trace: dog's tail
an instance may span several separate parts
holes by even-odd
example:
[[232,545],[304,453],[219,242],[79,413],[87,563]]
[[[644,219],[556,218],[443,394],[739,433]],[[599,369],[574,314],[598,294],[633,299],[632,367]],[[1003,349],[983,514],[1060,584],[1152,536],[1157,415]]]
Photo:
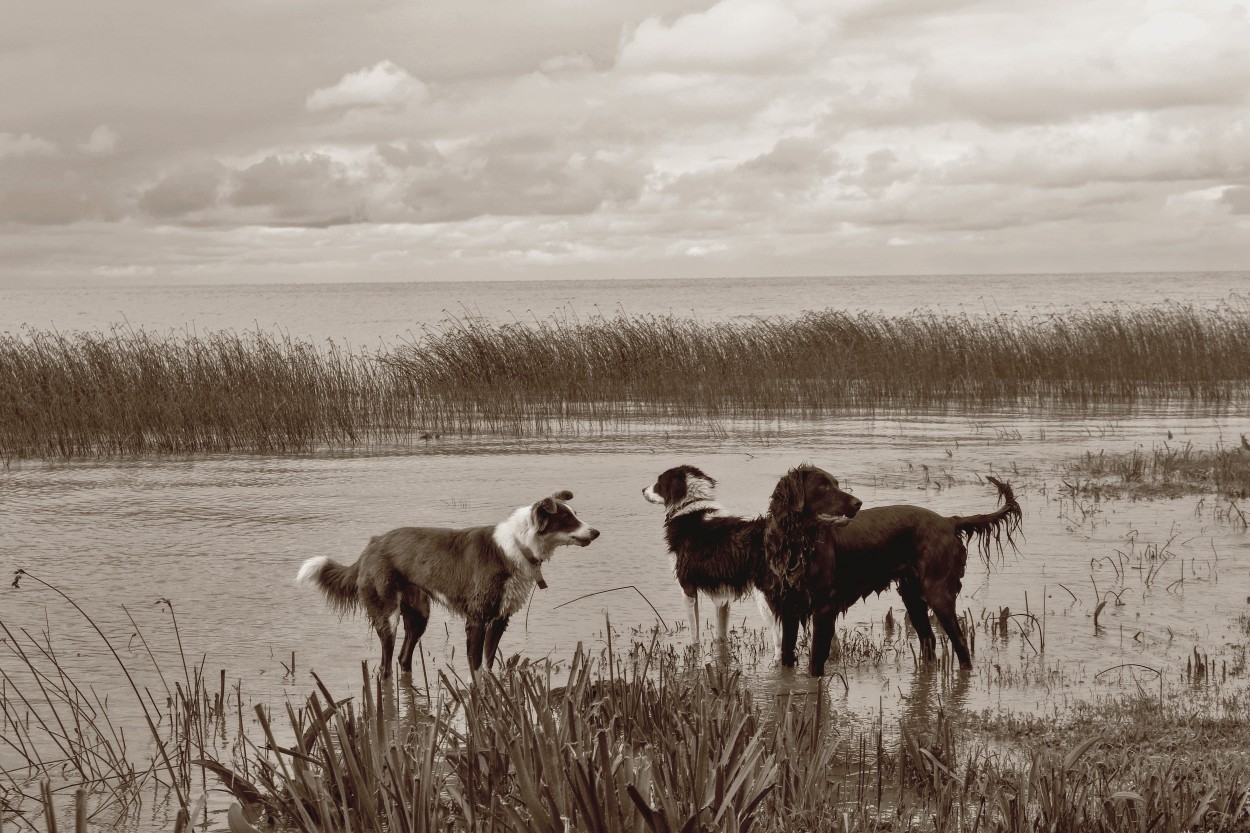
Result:
[[358,562],[348,566],[344,566],[324,556],[318,556],[305,560],[296,577],[296,583],[312,583],[320,589],[332,607],[341,613],[351,612],[357,605],[359,600],[357,584],[358,580]]
[[988,566],[992,553],[996,552],[1001,558],[1003,551],[1003,537],[1015,550],[1016,546],[1013,536],[1019,532],[1022,516],[1022,510],[1010,485],[991,476],[986,478],[997,487],[1002,506],[993,513],[953,518],[958,533],[968,542],[975,538],[982,559]]

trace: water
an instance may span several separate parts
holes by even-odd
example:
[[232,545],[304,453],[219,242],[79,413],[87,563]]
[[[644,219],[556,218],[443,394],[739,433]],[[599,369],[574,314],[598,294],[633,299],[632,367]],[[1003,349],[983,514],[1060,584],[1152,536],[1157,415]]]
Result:
[[551,315],[584,316],[596,313],[669,314],[721,321],[744,315],[796,315],[805,310],[833,308],[903,314],[918,308],[972,314],[1025,311],[1047,312],[1103,304],[1153,304],[1167,300],[1205,306],[1250,294],[1250,272],[1230,273],[1189,273],[859,277],[661,280],[148,287],[89,286],[76,288],[0,289],[0,332],[18,332],[24,326],[40,329],[107,331],[113,325],[168,331],[279,329],[297,338],[324,339],[370,347],[412,338],[426,325],[436,324],[450,316],[480,315],[495,321],[545,319]]
[[[571,489],[580,515],[604,533],[589,549],[561,549],[544,572],[551,589],[537,592],[502,640],[503,653],[565,659],[579,642],[593,649],[604,645],[606,616],[623,640],[658,623],[674,629],[686,616],[662,539],[661,510],[643,501],[639,491],[671,464],[694,462],[720,480],[721,503],[741,515],[761,513],[779,475],[805,460],[830,469],[869,506],[907,501],[956,515],[993,510],[995,492],[977,478],[993,472],[1013,482],[1025,511],[1021,548],[988,571],[972,556],[959,606],[980,623],[1005,608],[1046,619],[1044,654],[1037,633],[994,640],[978,629],[974,675],[958,685],[913,670],[912,643],[896,643],[884,661],[835,666],[848,683],[829,686],[833,707],[848,721],[930,720],[936,700],[953,709],[1035,712],[1137,687],[1132,674],[1113,668],[1130,663],[1162,669],[1173,684],[1195,649],[1233,663],[1245,640],[1236,618],[1246,612],[1250,547],[1245,530],[1220,518],[1212,497],[1093,503],[1061,499],[1065,461],[1088,451],[1120,451],[1166,443],[1235,443],[1250,427],[1238,414],[1139,410],[1091,415],[1043,413],[860,415],[820,421],[690,427],[641,423],[551,439],[443,438],[412,447],[280,457],[231,455],[62,463],[19,461],[0,472],[0,566],[8,577],[19,567],[67,592],[94,619],[139,682],[157,693],[183,676],[182,657],[241,686],[243,700],[276,706],[309,693],[313,670],[341,697],[358,692],[361,660],[378,661],[378,640],[358,616],[340,620],[314,590],[292,583],[302,560],[318,554],[351,563],[371,536],[400,525],[460,526],[491,523],[557,489]],[[952,312],[1051,311],[1108,303],[1218,303],[1250,292],[1250,274],[829,279],[171,288],[0,291],[0,328],[102,329],[119,322],[152,330],[280,327],[294,335],[376,345],[466,310],[498,320],[605,312],[668,313],[723,320],[739,315],[791,315],[824,305],[902,313],[918,307]],[[98,635],[67,602],[29,577],[0,592],[0,618],[18,640],[47,631],[65,669],[109,698],[110,712],[136,738],[144,731],[128,681]],[[421,648],[429,675],[448,667],[464,675],[463,624],[437,608]],[[889,591],[853,608],[840,626],[845,644],[882,644],[885,612],[903,617],[897,595]],[[761,667],[748,676],[764,695],[808,685],[802,676]],[[755,606],[748,601],[733,606],[733,626],[759,627]],[[1095,589],[1119,592],[1123,605],[1107,604],[1094,630]],[[0,669],[20,680],[23,665],[0,644]]]
[[[973,559],[959,606],[977,616],[1006,607],[1039,615],[1046,594],[1047,657],[1073,675],[1073,694],[1089,693],[1092,673],[1125,661],[1175,668],[1196,647],[1216,653],[1232,640],[1236,615],[1246,610],[1244,578],[1250,558],[1246,534],[1199,508],[1197,497],[1141,502],[1116,501],[1082,510],[1057,498],[1063,475],[1055,464],[1090,450],[1125,450],[1172,440],[1204,446],[1236,438],[1239,420],[1211,415],[1137,415],[1100,423],[1004,414],[974,421],[958,416],[865,417],[707,433],[642,427],[601,441],[593,437],[488,448],[449,439],[388,452],[290,457],[209,456],[196,459],[14,465],[0,477],[5,568],[24,568],[74,597],[124,649],[123,656],[142,665],[146,654],[122,605],[166,658],[175,650],[167,598],[174,606],[186,654],[266,697],[302,692],[314,670],[337,691],[354,691],[362,658],[377,662],[378,642],[359,617],[340,621],[315,591],[292,582],[302,560],[318,554],[353,562],[370,536],[400,525],[462,526],[491,523],[559,488],[572,489],[579,515],[604,533],[591,547],[562,549],[544,571],[551,589],[539,591],[505,636],[503,649],[533,657],[568,657],[577,643],[602,644],[605,612],[617,628],[647,627],[657,622],[648,600],[670,628],[686,616],[661,536],[661,510],[643,501],[639,491],[667,466],[694,462],[720,480],[719,499],[738,514],[760,514],[778,477],[798,461],[811,461],[832,471],[868,505],[908,502],[953,515],[991,511],[996,494],[976,476],[994,472],[1015,483],[1025,514],[1020,551],[989,571]],[[55,643],[76,653],[85,674],[107,678],[117,670],[98,637],[50,592],[26,580],[5,592],[4,620],[10,627],[51,628]],[[438,610],[424,642],[429,668],[449,663],[463,673],[463,624]],[[1162,578],[1147,587],[1137,570],[1119,581],[1103,556],[1135,558],[1150,544],[1167,545],[1172,558]],[[887,606],[902,614],[898,598],[891,592],[853,609],[844,627],[879,631]],[[1101,590],[1129,587],[1123,605],[1102,613],[1103,636],[1093,635],[1094,580]],[[735,625],[760,626],[753,603],[734,607]],[[578,596],[631,585],[638,590],[616,590],[566,605]],[[971,705],[993,705],[982,690]],[[283,680],[294,652],[296,675]],[[876,706],[879,672],[868,697]],[[1032,692],[1014,706],[1028,709]],[[1183,575],[1181,588],[1164,589]]]

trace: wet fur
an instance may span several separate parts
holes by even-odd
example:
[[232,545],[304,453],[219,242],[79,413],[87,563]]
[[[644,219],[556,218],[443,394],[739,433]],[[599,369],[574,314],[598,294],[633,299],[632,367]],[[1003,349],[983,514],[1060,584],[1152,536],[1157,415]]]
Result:
[[[717,613],[717,638],[722,641],[727,637],[729,606],[732,601],[743,597],[768,581],[766,563],[762,557],[769,515],[747,518],[729,515],[714,499],[715,480],[695,466],[681,465],[661,473],[655,484],[642,490],[647,500],[665,505],[665,536],[669,551],[674,557],[675,576],[685,598],[692,629],[691,640],[697,645],[700,635],[699,594],[710,597]],[[859,501],[836,489],[836,482],[830,477],[836,493],[817,497],[814,493],[810,504],[813,512],[852,513],[858,508]],[[803,494],[808,473],[820,471],[811,467],[798,467],[780,479],[788,488]],[[812,480],[813,490],[818,481]]]
[[1013,536],[1019,529],[1022,513],[1011,486],[990,476],[1004,504],[995,512],[970,516],[944,516],[923,507],[902,505],[865,509],[844,526],[802,527],[786,517],[782,506],[769,507],[773,522],[766,536],[766,552],[775,576],[771,594],[766,594],[769,608],[782,624],[779,647],[782,664],[794,665],[794,642],[799,622],[812,618],[811,675],[822,676],[832,643],[835,618],[870,593],[880,593],[895,582],[919,638],[923,659],[932,660],[936,654],[936,641],[927,612],[932,609],[950,640],[962,668],[971,668],[971,656],[955,607],[967,561],[967,544],[975,538],[981,555],[987,561],[995,549],[1001,552],[1004,539],[1014,546]]
[[394,620],[397,610],[406,627],[398,659],[402,671],[410,674],[414,650],[429,621],[431,601],[438,602],[465,619],[469,669],[475,673],[484,661],[490,667],[510,616],[520,609],[536,584],[544,586],[540,565],[551,557],[556,547],[576,543],[586,547],[600,533],[582,522],[567,503],[573,494],[563,491],[530,506],[517,508],[508,519],[496,525],[457,529],[406,526],[372,538],[356,562],[346,567],[323,556],[308,559],[301,567],[296,581],[316,584],[332,607],[342,613],[362,608],[383,644],[380,671],[386,678],[391,672],[396,632]]

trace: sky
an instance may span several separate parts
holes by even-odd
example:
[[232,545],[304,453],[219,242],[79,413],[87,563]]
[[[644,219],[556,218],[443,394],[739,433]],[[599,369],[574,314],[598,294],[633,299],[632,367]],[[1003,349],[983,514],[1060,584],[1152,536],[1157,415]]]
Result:
[[489,0],[109,0],[8,3],[0,38],[0,287],[87,283],[183,283],[1226,270],[1250,267],[1250,3],[1215,0],[718,0]]

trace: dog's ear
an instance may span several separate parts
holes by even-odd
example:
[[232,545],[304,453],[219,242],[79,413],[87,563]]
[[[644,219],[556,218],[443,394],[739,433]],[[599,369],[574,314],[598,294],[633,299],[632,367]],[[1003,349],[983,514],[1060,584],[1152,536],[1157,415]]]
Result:
[[783,531],[775,516],[770,516],[765,527],[764,542],[764,555],[769,563],[773,562],[783,545],[785,536]]
[[667,504],[675,504],[686,496],[686,473],[677,469],[670,469],[661,474],[656,485],[656,491]]
[[558,511],[558,507],[553,497],[547,497],[535,503],[532,508],[531,513],[532,522],[536,531],[541,533],[545,530],[551,517]]
[[802,512],[805,505],[806,496],[805,491],[805,473],[798,469],[792,469],[778,481],[770,500],[770,514],[776,517],[791,514],[798,514]]
[[574,496],[572,492],[568,490],[560,490],[552,494],[554,498],[559,500],[566,501],[572,500]]

